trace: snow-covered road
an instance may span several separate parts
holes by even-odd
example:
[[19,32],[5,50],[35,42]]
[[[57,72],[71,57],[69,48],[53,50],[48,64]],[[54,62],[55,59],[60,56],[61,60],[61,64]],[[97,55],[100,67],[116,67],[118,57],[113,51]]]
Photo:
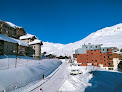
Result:
[[[83,71],[83,74],[72,76],[74,75],[70,75],[70,69],[75,68],[70,66],[69,65],[69,64],[65,62],[63,62],[62,65],[58,66],[60,67],[56,69],[53,73],[43,80],[43,83],[41,80],[39,85],[39,82],[37,88],[36,85],[38,84],[35,84],[35,88],[34,88],[29,92],[39,92],[39,89],[42,88],[43,90],[43,92],[67,92],[65,91],[72,92],[84,92],[85,88],[88,86],[90,86],[89,82],[88,84],[89,78],[90,80],[92,76],[89,75],[85,72],[87,71]],[[85,70],[85,68],[85,67],[80,68],[84,70]],[[77,68],[79,67],[74,67]]]
[[44,92],[50,92],[48,91],[53,92],[57,92],[60,88],[64,82],[66,78],[69,74],[68,69],[67,69],[69,65],[67,64],[69,63],[62,63],[62,65],[60,65],[60,67],[56,70],[55,70],[53,74],[49,76],[44,80],[46,80],[42,85],[31,91],[32,92],[38,92],[40,88],[42,88]]

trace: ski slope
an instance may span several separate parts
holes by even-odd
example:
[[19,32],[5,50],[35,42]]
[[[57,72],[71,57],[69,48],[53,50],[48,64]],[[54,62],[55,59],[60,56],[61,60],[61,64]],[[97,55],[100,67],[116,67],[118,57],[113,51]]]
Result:
[[121,40],[122,36],[122,23],[115,25],[111,27],[107,27],[92,33],[83,39],[79,41],[76,42],[63,45],[63,44],[50,43],[44,42],[44,45],[42,47],[42,52],[47,52],[49,54],[53,54],[58,56],[62,55],[63,56],[67,55],[68,56],[72,56],[73,53],[75,53],[75,50],[82,47],[83,44],[89,44],[87,43],[96,44],[103,44],[103,46],[118,47],[120,50],[122,47],[122,38]]

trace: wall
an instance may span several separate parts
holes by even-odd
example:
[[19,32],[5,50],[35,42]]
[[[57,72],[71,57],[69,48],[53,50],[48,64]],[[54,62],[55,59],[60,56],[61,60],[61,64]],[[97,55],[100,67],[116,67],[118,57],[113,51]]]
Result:
[[113,58],[114,68],[115,69],[119,68],[118,67],[118,63],[119,65],[120,59],[118,58]]
[[99,63],[100,64],[102,64],[104,68],[105,67],[113,67],[113,57],[112,52],[106,53],[101,53],[101,50],[87,50],[87,53],[85,54],[78,54],[77,57],[77,61],[78,63],[82,63],[82,66],[86,66],[88,62],[89,63],[92,63],[92,65],[100,67]]
[[33,55],[34,58],[41,59],[41,45],[39,44],[34,44],[30,46],[35,50],[35,53]]

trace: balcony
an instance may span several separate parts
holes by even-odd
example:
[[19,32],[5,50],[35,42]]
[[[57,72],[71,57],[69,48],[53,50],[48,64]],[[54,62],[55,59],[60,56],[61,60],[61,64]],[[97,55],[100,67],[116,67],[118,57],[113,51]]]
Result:
[[108,67],[114,67],[114,65],[108,65]]

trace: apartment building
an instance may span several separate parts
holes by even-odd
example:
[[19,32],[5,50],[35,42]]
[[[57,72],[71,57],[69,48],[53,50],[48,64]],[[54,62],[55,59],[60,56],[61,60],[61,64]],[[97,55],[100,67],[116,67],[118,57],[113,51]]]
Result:
[[38,40],[38,38],[36,36],[29,34],[26,33],[24,29],[24,28],[17,26],[14,24],[9,22],[5,22],[1,20],[0,21],[0,55],[6,54],[7,55],[13,55],[17,54],[27,56],[31,56],[38,59],[41,59],[41,45],[43,45],[42,41],[40,40]]
[[19,39],[23,41],[28,43],[29,44],[31,48],[30,47],[30,52],[31,54],[29,55],[37,59],[41,59],[41,45],[43,45],[42,41],[40,40],[35,36],[30,34],[25,34],[27,35],[20,36],[20,38]]
[[28,51],[29,45],[26,43],[20,40],[16,39],[3,35],[0,34],[0,55],[6,54],[7,55],[15,55],[16,54],[23,55],[21,54],[26,55],[27,51]]
[[107,69],[112,69],[112,70],[117,68],[117,63],[115,62],[118,62],[119,63],[121,59],[121,53],[119,54],[114,52],[117,52],[118,49],[115,47],[103,47],[102,44],[95,45],[91,45],[90,43],[87,45],[82,45],[82,48],[77,49],[76,51],[75,49],[75,53],[77,56],[77,63],[80,63],[82,67],[83,66],[91,65],[95,66],[100,67]]
[[3,22],[5,21],[0,20],[0,34],[10,37],[18,39],[19,37],[26,34],[25,30],[24,29],[24,28],[17,26],[12,23],[8,22]]

